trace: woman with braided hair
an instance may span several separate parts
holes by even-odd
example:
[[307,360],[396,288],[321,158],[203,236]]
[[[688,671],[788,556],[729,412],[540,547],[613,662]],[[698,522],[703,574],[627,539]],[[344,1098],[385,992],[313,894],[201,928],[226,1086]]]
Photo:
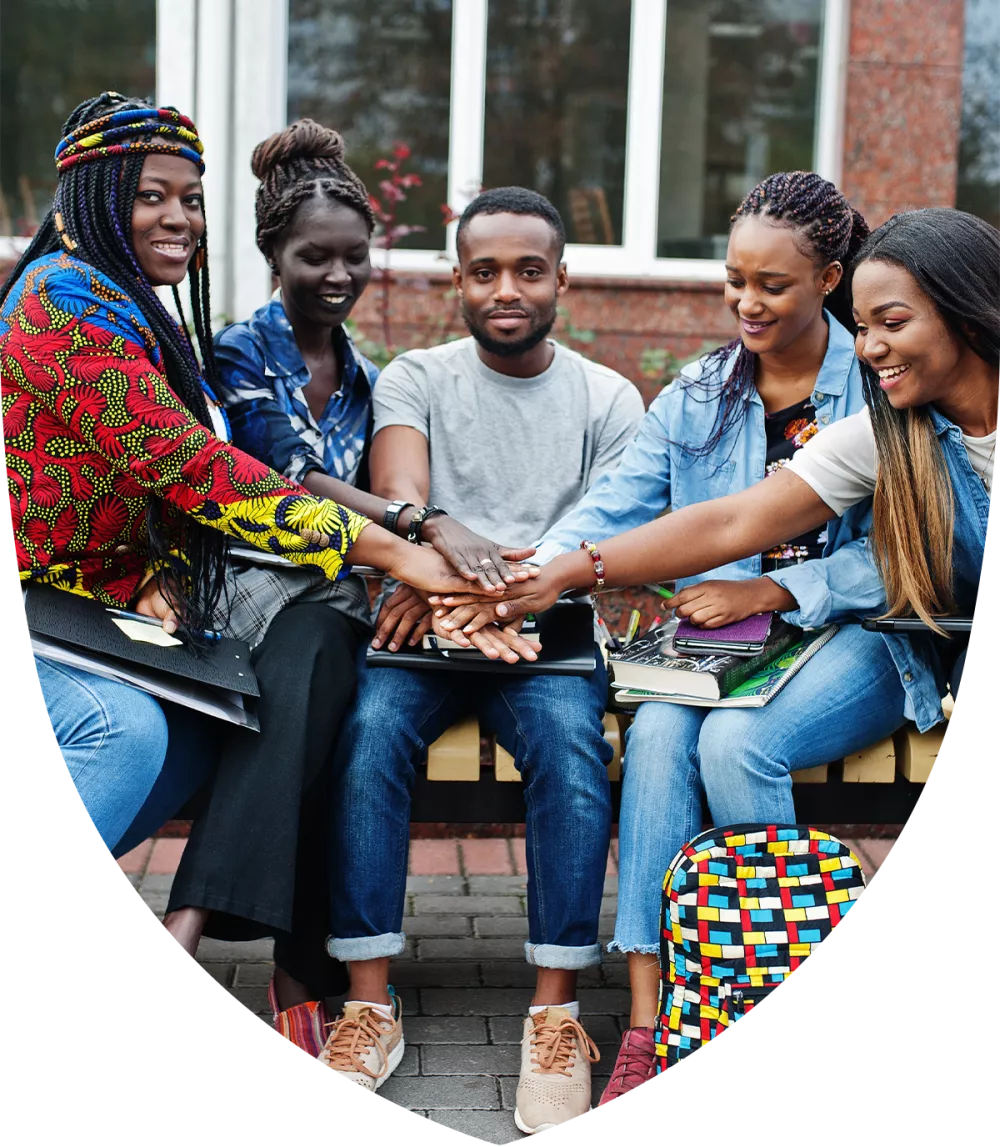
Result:
[[[598,544],[606,562],[604,539],[654,520],[668,506],[674,511],[745,489],[785,466],[818,430],[864,408],[862,381],[854,353],[851,313],[843,282],[844,269],[869,233],[864,221],[832,184],[813,172],[774,173],[749,193],[733,215],[726,260],[725,298],[738,331],[738,339],[686,367],[652,404],[618,467],[597,481],[580,504],[539,542],[535,561],[544,564],[539,588],[584,538]],[[703,792],[717,825],[753,820],[793,821],[789,771],[843,756],[889,734],[904,721],[904,691],[881,636],[853,627],[842,629],[768,706],[756,711],[650,703],[640,705],[627,735],[619,828],[619,903],[612,949],[627,953],[632,996],[631,1021],[602,1103],[648,1079],[654,1065],[653,1035],[659,984],[659,896],[663,874],[678,849],[701,829]],[[838,520],[797,529],[792,518],[767,545],[732,560],[694,564],[678,584],[677,613],[701,625],[716,626],[775,610],[791,622],[810,628],[881,603],[882,587],[865,550],[866,505]],[[870,697],[864,711],[843,722],[836,711],[848,704],[830,685],[850,677]],[[481,607],[472,605],[448,621],[466,623]]]
[[[260,735],[229,727],[221,735],[219,775],[276,776],[272,803],[261,816],[260,794],[244,784],[245,802],[229,804],[230,840],[242,840],[252,855],[214,855],[215,868],[167,927],[192,952],[212,908],[227,915],[234,932],[291,934],[300,789],[316,763],[310,745],[322,738],[333,691],[351,693],[354,661],[331,657],[321,638],[346,621],[320,601],[240,614],[241,577],[226,561],[226,536],[282,557],[324,584],[336,585],[346,575],[348,560],[380,567],[424,590],[467,584],[437,553],[406,544],[352,509],[318,496],[229,444],[209,329],[210,303],[200,141],[193,123],[175,110],[105,93],[73,110],[56,151],[58,182],[52,209],[0,294],[0,349],[5,447],[20,578],[162,618],[164,627],[196,645],[206,629],[250,640],[261,690]],[[39,675],[58,741],[86,805],[108,846],[120,855],[173,814],[212,766],[209,729],[191,730],[191,717],[123,685],[39,659]],[[197,351],[157,298],[156,287],[177,287],[188,278]]]

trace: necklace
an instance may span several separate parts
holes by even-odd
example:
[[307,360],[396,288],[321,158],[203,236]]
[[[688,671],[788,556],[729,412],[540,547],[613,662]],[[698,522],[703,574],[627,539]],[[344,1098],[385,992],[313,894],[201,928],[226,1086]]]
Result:
[[986,475],[989,470],[992,463],[993,463],[996,450],[996,438],[995,440],[983,472],[980,476],[981,481],[988,495],[991,495],[991,483],[987,481]]

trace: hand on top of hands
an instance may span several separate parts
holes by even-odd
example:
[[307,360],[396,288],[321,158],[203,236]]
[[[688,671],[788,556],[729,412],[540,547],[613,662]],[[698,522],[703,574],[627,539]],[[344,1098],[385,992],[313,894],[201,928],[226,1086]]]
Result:
[[709,580],[683,588],[668,602],[678,618],[683,618],[700,627],[711,629],[735,623],[755,614],[771,611],[787,611],[799,608],[796,600],[789,592],[767,576],[743,581],[729,580]]
[[427,519],[422,530],[422,537],[457,570],[462,577],[469,581],[478,581],[482,589],[499,588],[524,580],[531,576],[528,570],[518,564],[534,554],[534,547],[514,548],[501,546],[477,534],[457,520],[445,514],[437,514]]

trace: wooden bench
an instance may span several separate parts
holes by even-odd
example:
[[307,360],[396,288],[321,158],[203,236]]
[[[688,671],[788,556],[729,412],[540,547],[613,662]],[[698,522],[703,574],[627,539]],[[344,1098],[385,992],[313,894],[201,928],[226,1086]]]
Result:
[[[835,823],[895,824],[904,823],[918,799],[941,745],[946,726],[939,726],[922,735],[909,722],[892,737],[839,761],[793,773],[796,817],[800,823]],[[428,750],[426,772],[417,771],[411,817],[412,821],[468,823],[487,822],[516,823],[524,820],[525,809],[520,779],[512,757],[491,738],[485,738],[474,715],[452,726]],[[616,818],[620,801],[621,762],[630,715],[610,712],[604,716],[605,736],[615,752],[609,770]],[[951,715],[950,697],[945,702],[946,715]]]

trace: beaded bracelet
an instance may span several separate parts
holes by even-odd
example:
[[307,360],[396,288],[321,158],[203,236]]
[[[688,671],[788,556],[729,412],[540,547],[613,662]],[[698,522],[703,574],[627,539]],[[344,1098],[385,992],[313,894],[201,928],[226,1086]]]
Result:
[[586,551],[590,556],[593,562],[596,578],[596,582],[593,588],[597,593],[604,589],[605,583],[604,575],[605,571],[604,564],[597,546],[591,541],[585,540],[580,543],[580,548]]

